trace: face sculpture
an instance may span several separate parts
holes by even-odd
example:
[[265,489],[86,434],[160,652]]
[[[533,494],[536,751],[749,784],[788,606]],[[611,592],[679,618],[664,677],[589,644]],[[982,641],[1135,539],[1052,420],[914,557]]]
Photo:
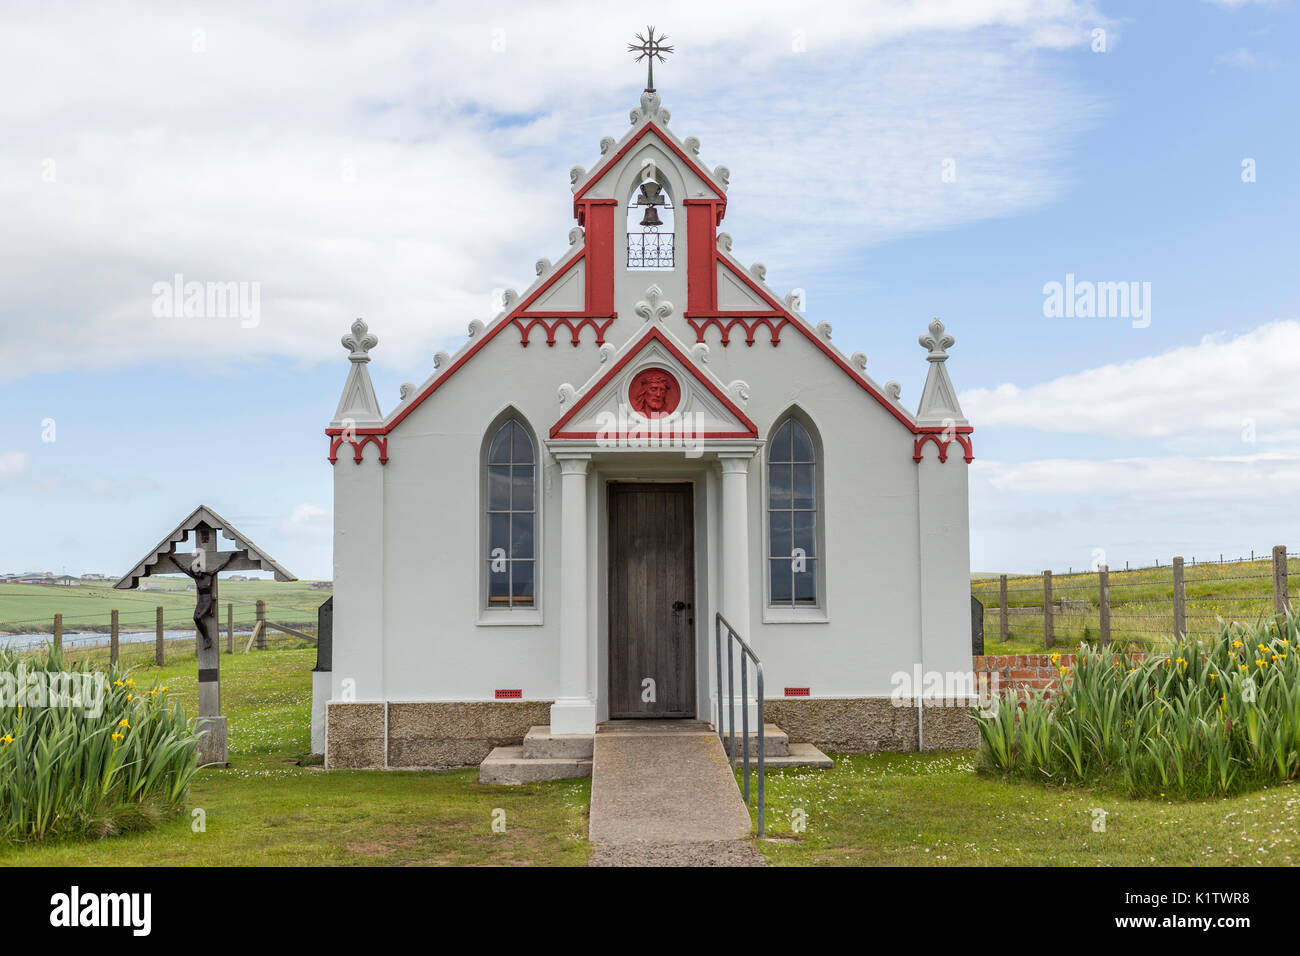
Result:
[[669,414],[675,409],[677,402],[677,383],[666,372],[651,370],[637,375],[631,390],[630,401],[633,409],[644,416],[651,418]]

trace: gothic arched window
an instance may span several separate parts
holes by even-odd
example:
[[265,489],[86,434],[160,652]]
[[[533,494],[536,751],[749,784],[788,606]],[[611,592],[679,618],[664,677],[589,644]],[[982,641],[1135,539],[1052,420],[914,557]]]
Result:
[[485,558],[487,566],[487,605],[488,609],[521,607],[532,608],[536,603],[536,458],[530,433],[523,423],[512,416],[499,425],[486,450],[486,515]]
[[819,603],[820,554],[819,549],[817,446],[807,427],[793,416],[784,419],[776,429],[768,447],[768,523],[769,605],[776,607],[816,607]]

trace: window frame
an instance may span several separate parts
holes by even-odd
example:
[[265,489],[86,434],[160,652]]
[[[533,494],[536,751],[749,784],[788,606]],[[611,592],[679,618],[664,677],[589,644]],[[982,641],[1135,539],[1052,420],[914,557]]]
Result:
[[[477,607],[477,623],[482,626],[533,626],[542,624],[544,544],[543,521],[544,462],[540,443],[526,418],[516,408],[508,407],[495,417],[485,430],[479,453],[477,483],[477,507],[479,534],[475,555],[478,570]],[[511,422],[515,423],[530,444],[533,461],[533,601],[531,605],[492,606],[489,601],[491,577],[490,566],[491,516],[502,512],[490,510],[490,454],[492,445],[502,429]],[[504,513],[513,514],[513,510]]]
[[[826,526],[824,484],[826,466],[824,449],[819,431],[809,417],[800,408],[792,407],[781,414],[769,431],[762,456],[762,551],[764,598],[763,603],[763,623],[825,623],[829,621],[826,587]],[[790,600],[774,603],[772,585],[772,560],[781,560],[771,555],[772,516],[772,492],[771,471],[773,442],[778,432],[791,420],[802,427],[812,448],[813,468],[815,531],[814,580],[816,599],[814,604],[799,605]],[[793,515],[797,509],[776,509]]]

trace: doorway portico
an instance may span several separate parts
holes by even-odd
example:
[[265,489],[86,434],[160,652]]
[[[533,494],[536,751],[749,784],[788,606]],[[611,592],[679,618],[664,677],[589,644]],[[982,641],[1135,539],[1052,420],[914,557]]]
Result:
[[561,693],[550,710],[552,734],[592,734],[599,721],[636,714],[717,720],[717,704],[710,689],[714,664],[711,621],[719,610],[738,628],[746,625],[750,603],[749,533],[751,463],[762,442],[727,439],[708,443],[697,453],[612,448],[561,441],[547,444],[561,468],[561,591],[559,657]]

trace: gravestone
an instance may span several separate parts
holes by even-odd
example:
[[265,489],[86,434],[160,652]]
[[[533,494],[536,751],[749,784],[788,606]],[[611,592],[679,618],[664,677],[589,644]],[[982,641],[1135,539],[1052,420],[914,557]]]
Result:
[[984,607],[981,601],[971,594],[971,627],[972,649],[973,655],[984,655]]

